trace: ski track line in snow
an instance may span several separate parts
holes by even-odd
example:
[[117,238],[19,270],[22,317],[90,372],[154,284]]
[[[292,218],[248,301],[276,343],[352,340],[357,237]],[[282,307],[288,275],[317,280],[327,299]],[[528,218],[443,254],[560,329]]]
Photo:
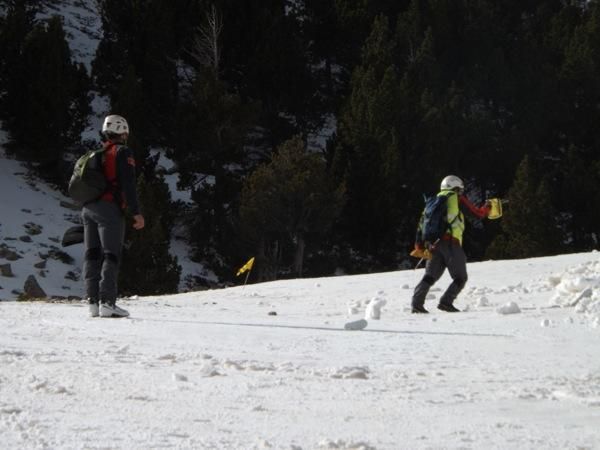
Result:
[[[151,319],[139,317],[130,317],[124,320],[140,321],[180,323],[204,325],[232,326],[249,327],[255,327],[274,328],[316,330],[337,332],[352,333],[352,331],[345,330],[342,328],[334,328],[315,326],[280,324],[267,324],[253,323],[231,322],[217,322],[167,319]],[[443,331],[404,330],[395,330],[373,329],[368,328],[359,331],[364,332],[398,334],[432,335],[449,336],[484,337],[491,337],[514,338],[513,335],[502,334],[474,333]]]

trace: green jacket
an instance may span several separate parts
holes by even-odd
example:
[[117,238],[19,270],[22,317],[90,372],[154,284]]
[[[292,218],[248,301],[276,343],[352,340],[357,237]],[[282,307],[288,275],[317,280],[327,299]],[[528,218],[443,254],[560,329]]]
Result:
[[459,195],[452,190],[442,190],[436,196],[447,196],[447,222],[450,228],[450,235],[462,245],[463,235],[465,228],[465,218],[463,213],[460,208],[460,204]]

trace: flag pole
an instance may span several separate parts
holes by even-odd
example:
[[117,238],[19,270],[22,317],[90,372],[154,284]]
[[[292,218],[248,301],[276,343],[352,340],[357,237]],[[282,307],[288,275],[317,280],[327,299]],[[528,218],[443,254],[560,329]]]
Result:
[[253,269],[249,269],[245,278],[245,279],[243,287],[245,288],[246,285],[250,274],[252,270]]

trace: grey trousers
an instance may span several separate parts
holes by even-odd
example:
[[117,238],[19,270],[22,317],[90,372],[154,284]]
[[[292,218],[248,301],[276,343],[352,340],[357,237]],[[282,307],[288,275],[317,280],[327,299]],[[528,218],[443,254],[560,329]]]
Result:
[[117,286],[119,267],[119,261],[123,244],[125,231],[125,219],[123,213],[116,203],[100,200],[84,206],[81,213],[84,229],[85,258],[83,268],[86,293],[90,302],[101,302],[114,304],[117,297]]
[[439,303],[451,305],[465,285],[468,279],[466,267],[466,256],[462,247],[458,244],[445,240],[441,240],[437,245],[432,255],[432,259],[427,262],[424,276],[415,289],[412,300],[412,306],[423,306],[428,291],[443,274],[445,269],[447,268],[453,280],[440,299]]

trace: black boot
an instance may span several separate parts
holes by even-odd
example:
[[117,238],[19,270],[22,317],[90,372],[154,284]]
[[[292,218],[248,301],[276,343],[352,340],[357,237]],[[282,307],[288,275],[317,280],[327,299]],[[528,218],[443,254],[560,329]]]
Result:
[[412,306],[412,313],[415,314],[425,314],[430,313],[421,305],[422,306],[416,305],[418,306]]
[[440,310],[448,312],[460,312],[460,310],[456,308],[451,304],[441,303],[439,303],[437,307]]

